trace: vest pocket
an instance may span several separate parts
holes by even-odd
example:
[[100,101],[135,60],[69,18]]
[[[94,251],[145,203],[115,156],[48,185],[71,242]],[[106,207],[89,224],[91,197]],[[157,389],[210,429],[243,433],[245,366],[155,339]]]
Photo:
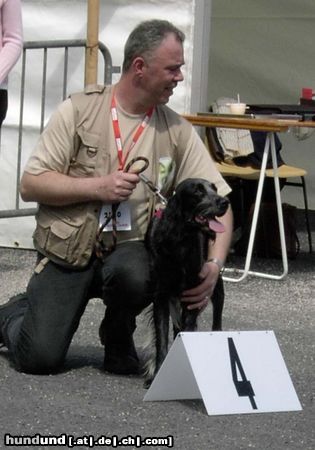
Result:
[[78,138],[76,145],[75,154],[71,161],[69,170],[68,174],[74,176],[88,176],[93,174],[95,169],[97,156],[100,140],[100,136],[101,135],[85,131],[83,128],[78,128],[76,132],[77,132]]
[[95,220],[88,214],[84,219],[78,217],[74,220],[64,221],[41,210],[37,217],[37,226],[33,236],[35,248],[39,251],[57,262],[69,265],[81,267],[85,266],[88,262],[92,253],[95,233]]
[[37,222],[37,226],[33,237],[37,247],[44,250],[47,254],[52,254],[70,263],[73,262],[68,260],[71,255],[73,246],[80,228],[78,226],[74,226],[64,222],[58,221],[52,222],[48,219],[42,218]]
[[78,230],[78,228],[67,224],[63,222],[53,222],[50,228],[50,231],[48,237],[47,244],[48,248],[54,248],[54,254],[58,257],[62,259],[67,259],[67,255],[70,253],[68,249],[71,249],[71,244],[74,240]]

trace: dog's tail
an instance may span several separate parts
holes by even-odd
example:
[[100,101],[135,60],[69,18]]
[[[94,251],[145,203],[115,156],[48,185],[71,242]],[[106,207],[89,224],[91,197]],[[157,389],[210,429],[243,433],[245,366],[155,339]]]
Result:
[[147,330],[142,348],[144,356],[144,365],[143,369],[145,380],[152,380],[155,374],[156,366],[156,333],[154,323],[153,303],[145,310],[145,316],[147,321],[148,327],[147,325]]
[[[154,305],[152,304],[145,310],[145,315],[148,323],[146,336],[142,347],[144,358],[144,363],[143,370],[146,386],[148,387],[156,374],[157,368],[157,338],[156,325],[154,321]],[[174,338],[176,334],[177,334],[181,327],[180,300],[178,299],[174,299],[169,303],[170,309],[170,313],[172,320],[174,331]]]

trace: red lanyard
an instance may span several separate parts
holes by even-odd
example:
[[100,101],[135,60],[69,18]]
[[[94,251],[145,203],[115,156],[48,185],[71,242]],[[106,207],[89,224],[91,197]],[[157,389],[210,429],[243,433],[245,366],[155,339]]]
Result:
[[127,159],[131,151],[139,139],[142,133],[149,122],[154,110],[154,107],[150,108],[146,114],[143,120],[136,131],[132,139],[132,141],[124,157],[123,152],[121,138],[121,134],[118,119],[115,96],[113,94],[111,104],[111,111],[113,127],[116,145],[118,155],[119,165],[119,170],[123,170]]

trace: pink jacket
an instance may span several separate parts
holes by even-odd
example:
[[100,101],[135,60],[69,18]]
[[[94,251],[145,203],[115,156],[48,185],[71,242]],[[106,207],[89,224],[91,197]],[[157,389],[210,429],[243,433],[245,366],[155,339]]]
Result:
[[11,70],[19,58],[23,47],[22,22],[21,4],[19,0],[0,0],[0,89],[7,89],[8,75]]

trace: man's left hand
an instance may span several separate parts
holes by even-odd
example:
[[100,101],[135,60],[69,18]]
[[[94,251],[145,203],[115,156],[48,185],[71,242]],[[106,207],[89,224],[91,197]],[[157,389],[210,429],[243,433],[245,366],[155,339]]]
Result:
[[182,295],[181,301],[188,304],[187,309],[191,310],[196,309],[203,310],[208,304],[210,300],[218,278],[220,271],[217,265],[207,261],[204,265],[199,275],[201,280],[199,285],[191,289],[184,291]]

